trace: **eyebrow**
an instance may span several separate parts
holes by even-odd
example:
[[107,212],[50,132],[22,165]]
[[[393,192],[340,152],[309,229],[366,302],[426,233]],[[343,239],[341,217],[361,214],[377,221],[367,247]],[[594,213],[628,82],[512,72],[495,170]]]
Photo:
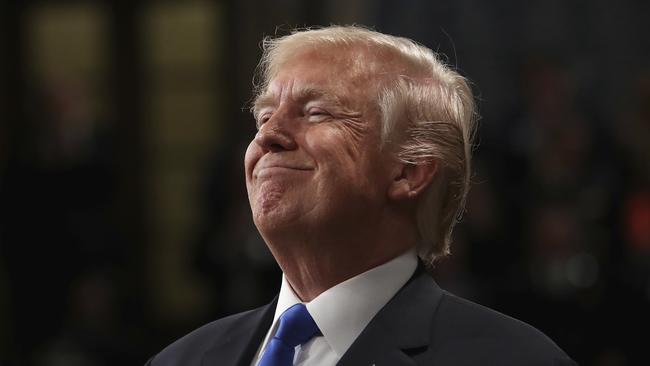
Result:
[[[296,100],[300,102],[306,102],[316,100],[321,100],[335,105],[344,106],[342,98],[315,86],[303,86],[305,87],[300,87],[292,91],[293,97]],[[267,107],[271,107],[277,105],[277,95],[267,90],[267,91],[261,94],[255,99],[252,110],[255,117],[256,117],[260,110]]]

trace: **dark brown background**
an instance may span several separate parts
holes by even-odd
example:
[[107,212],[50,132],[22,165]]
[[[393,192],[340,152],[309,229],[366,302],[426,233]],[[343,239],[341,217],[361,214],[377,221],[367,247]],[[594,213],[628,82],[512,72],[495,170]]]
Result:
[[410,37],[446,55],[448,61],[474,82],[481,115],[475,175],[467,213],[457,232],[452,257],[438,266],[437,280],[448,290],[524,320],[543,330],[582,365],[647,365],[650,293],[650,93],[648,1],[475,0],[433,1],[400,0],[274,1],[5,1],[0,4],[0,52],[2,93],[0,104],[0,365],[138,365],[175,338],[214,318],[267,303],[279,288],[280,273],[252,225],[245,195],[242,169],[243,151],[255,128],[246,108],[262,36],[284,33],[293,26],[362,23],[386,33]]

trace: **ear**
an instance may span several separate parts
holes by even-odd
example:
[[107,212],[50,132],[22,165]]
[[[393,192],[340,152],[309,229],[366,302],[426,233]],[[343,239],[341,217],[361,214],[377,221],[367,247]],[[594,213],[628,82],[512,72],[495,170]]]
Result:
[[426,189],[430,185],[437,170],[437,164],[435,161],[425,162],[426,163],[417,164],[401,163],[396,166],[393,172],[393,179],[389,188],[388,194],[390,199],[397,200],[411,199],[416,197]]

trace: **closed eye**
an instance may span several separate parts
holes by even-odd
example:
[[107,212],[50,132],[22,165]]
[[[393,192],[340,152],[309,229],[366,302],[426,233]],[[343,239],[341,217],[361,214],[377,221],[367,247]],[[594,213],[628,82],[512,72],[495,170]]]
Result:
[[321,108],[313,107],[308,109],[307,114],[308,120],[314,122],[319,122],[324,120],[330,117],[331,115],[330,113],[323,109]]

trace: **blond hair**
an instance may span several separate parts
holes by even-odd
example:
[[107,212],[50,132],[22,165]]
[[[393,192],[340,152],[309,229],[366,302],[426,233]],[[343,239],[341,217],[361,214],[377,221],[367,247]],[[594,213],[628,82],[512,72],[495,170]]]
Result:
[[384,34],[357,26],[331,26],[323,28],[294,30],[292,34],[277,38],[266,37],[262,42],[263,54],[257,70],[259,79],[255,83],[255,92],[258,96],[266,90],[268,84],[287,60],[305,48],[330,46],[341,47],[351,47],[362,46],[367,49],[389,54],[406,68],[406,72],[383,73],[377,76],[378,82],[382,85],[376,102],[381,112],[382,124],[381,136],[384,144],[396,144],[396,158],[407,164],[424,164],[435,162],[438,166],[433,180],[423,193],[417,207],[417,225],[420,242],[419,253],[421,258],[429,263],[449,253],[453,228],[463,213],[467,194],[470,185],[472,140],[476,121],[474,100],[470,86],[465,78],[445,64],[432,50],[409,39]]

